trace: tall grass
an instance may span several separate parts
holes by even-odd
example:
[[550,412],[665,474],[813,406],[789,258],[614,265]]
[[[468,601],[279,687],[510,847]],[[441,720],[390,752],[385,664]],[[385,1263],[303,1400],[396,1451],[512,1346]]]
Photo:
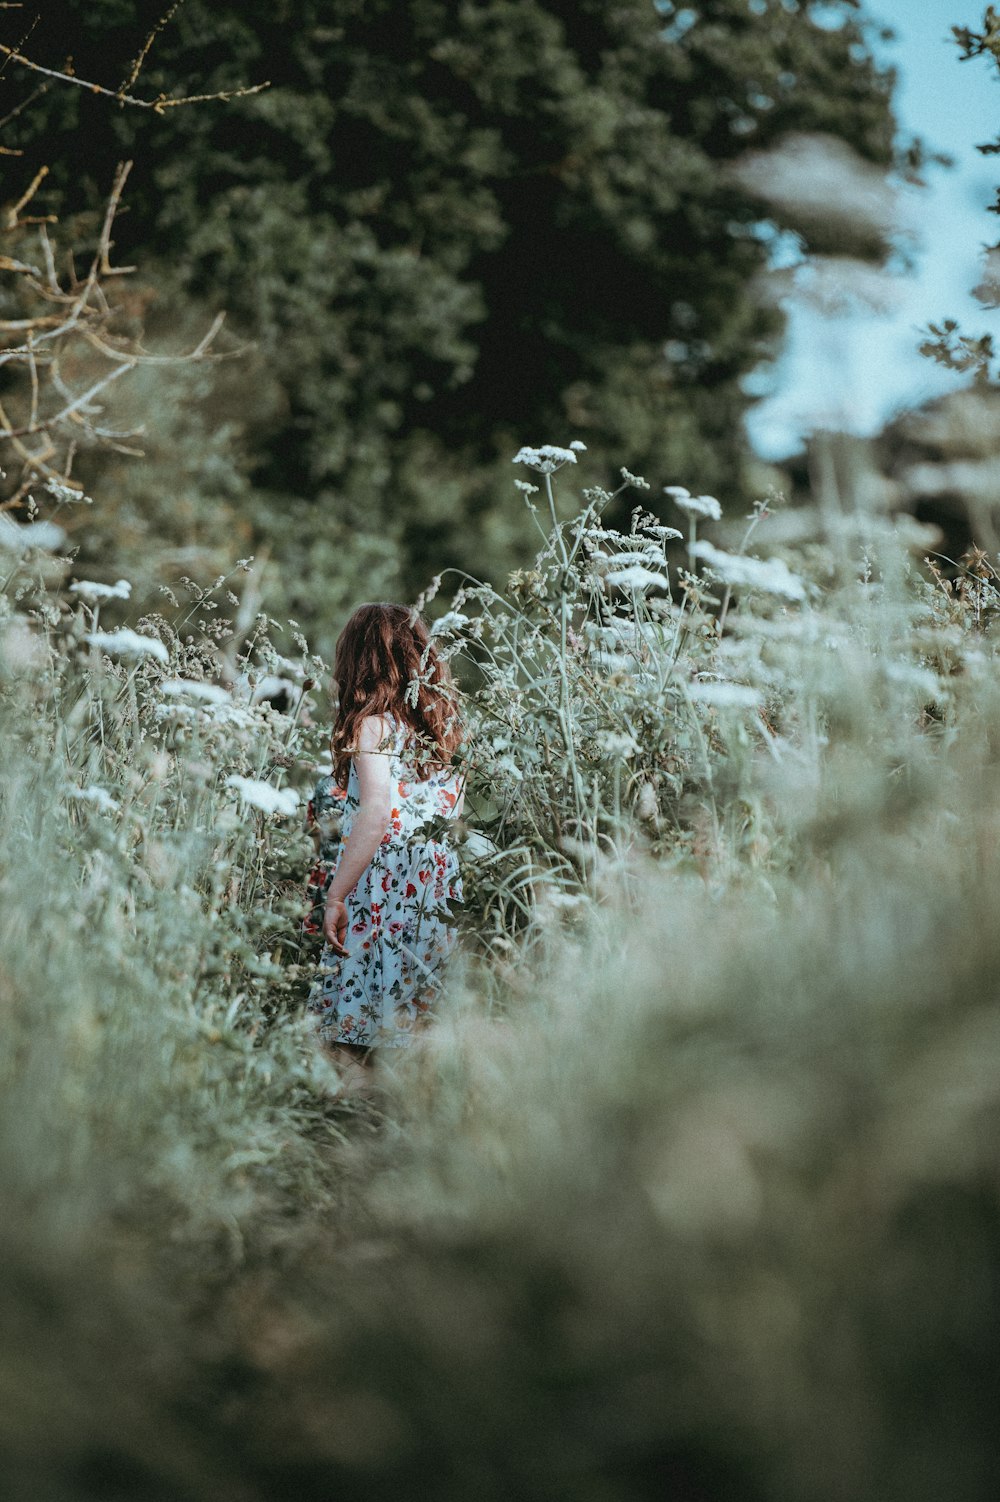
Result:
[[[996,1019],[1000,706],[993,641],[998,595],[991,561],[972,557],[955,585],[924,568],[903,527],[851,507],[807,545],[750,558],[740,545],[767,549],[768,516],[719,522],[708,550],[690,533],[707,515],[680,499],[681,559],[658,513],[640,508],[626,533],[601,524],[610,497],[595,489],[571,518],[564,457],[526,494],[544,533],[537,565],[496,589],[468,580],[437,628],[469,685],[472,927],[465,959],[427,1044],[385,1065],[375,1106],[344,1106],[299,1014],[309,963],[297,931],[306,849],[287,792],[308,789],[325,711],[310,682],[323,672],[290,626],[240,622],[239,577],[133,623],[148,645],[90,641],[127,604],[69,592],[65,566],[41,550],[11,552],[2,633],[4,740],[0,835],[5,1313],[1,1422],[10,1494],[28,1498],[523,1498],[955,1499],[976,1502],[995,1493],[997,1174],[1000,1030]],[[260,703],[253,681],[276,671],[291,684],[285,713]]]

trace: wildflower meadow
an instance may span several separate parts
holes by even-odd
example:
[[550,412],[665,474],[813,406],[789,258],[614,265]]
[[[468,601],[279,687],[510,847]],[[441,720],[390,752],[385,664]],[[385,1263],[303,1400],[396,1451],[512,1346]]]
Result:
[[[422,1498],[453,1502],[982,1502],[996,1494],[998,1147],[1000,1136],[1000,557],[975,518],[961,558],[944,554],[940,527],[883,480],[877,446],[823,433],[809,478],[708,469],[703,427],[683,469],[659,438],[617,452],[580,382],[560,424],[499,425],[497,456],[482,468],[413,427],[406,484],[424,507],[394,538],[422,579],[411,595],[457,679],[464,727],[459,943],[433,1024],[410,1049],[384,1050],[371,1096],[349,1098],[305,1011],[319,946],[307,926],[307,801],[330,756],[332,640],[346,600],[380,597],[391,574],[359,509],[310,529],[293,493],[312,463],[290,447],[282,476],[279,425],[323,399],[312,346],[285,405],[251,385],[259,354],[192,295],[170,331],[155,299],[181,297],[164,265],[129,281],[115,254],[127,167],[87,219],[52,224],[30,194],[8,214],[2,318],[0,569],[0,1168],[2,1215],[0,1485],[12,1502],[319,1502]],[[171,99],[194,154],[215,104],[283,129],[281,84],[259,95],[243,17],[222,35],[244,73]],[[386,393],[375,389],[352,462],[389,481]],[[945,458],[968,440],[968,403],[991,401],[990,371],[933,417]],[[471,545],[431,556],[440,517],[486,515],[479,569]],[[240,382],[269,449],[243,464],[248,431],[232,414]],[[477,80],[477,54],[455,40],[437,59]],[[333,581],[328,596],[300,561],[310,536]],[[141,113],[144,53],[116,108]],[[339,353],[362,387],[369,357],[345,335]],[[215,436],[203,473],[183,447],[207,425]],[[616,365],[604,396],[608,424],[630,388]],[[500,150],[483,124],[462,171]],[[181,195],[176,156],[162,157],[159,180]],[[207,215],[190,254],[219,248]]]

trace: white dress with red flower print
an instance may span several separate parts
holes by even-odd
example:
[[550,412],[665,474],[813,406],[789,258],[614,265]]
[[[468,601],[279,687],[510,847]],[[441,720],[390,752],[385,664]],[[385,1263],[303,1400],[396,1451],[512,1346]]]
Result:
[[[318,1016],[318,1032],[327,1042],[398,1047],[407,1043],[413,1030],[426,1020],[442,982],[442,968],[456,941],[448,903],[462,900],[458,860],[446,832],[460,805],[460,773],[449,768],[419,780],[414,761],[407,757],[406,731],[396,728],[384,754],[389,754],[392,797],[390,824],[373,859],[346,900],[348,916],[347,957],[341,958],[325,945],[307,1007]],[[346,796],[330,776],[318,782],[312,804],[317,824],[322,825],[321,811],[332,803],[342,809],[341,842],[346,841],[359,803],[358,775],[352,761]]]

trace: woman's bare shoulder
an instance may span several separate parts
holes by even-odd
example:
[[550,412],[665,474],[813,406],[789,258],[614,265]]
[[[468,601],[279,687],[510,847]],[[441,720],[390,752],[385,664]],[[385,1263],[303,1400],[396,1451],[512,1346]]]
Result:
[[386,715],[368,715],[359,722],[357,734],[357,747],[359,752],[370,753],[383,749],[393,733],[395,724],[391,717]]

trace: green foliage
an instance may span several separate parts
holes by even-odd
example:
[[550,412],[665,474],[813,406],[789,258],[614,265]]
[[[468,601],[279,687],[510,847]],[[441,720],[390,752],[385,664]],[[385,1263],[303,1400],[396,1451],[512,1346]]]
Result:
[[[520,455],[533,479],[523,537],[505,520],[515,442],[580,424],[551,383],[512,444],[484,406],[480,434],[426,425],[392,441],[375,368],[389,344],[364,341],[361,296],[352,333],[368,412],[363,465],[334,418],[317,458],[325,374],[315,352],[275,379],[267,349],[243,363],[136,371],[122,403],[131,428],[156,404],[163,432],[146,463],[112,470],[86,510],[57,487],[0,523],[0,1181],[3,1189],[0,1474],[11,1496],[71,1502],[119,1496],[212,1502],[328,1497],[640,1502],[669,1495],[762,1502],[976,1502],[995,1493],[998,1054],[998,571],[980,554],[948,581],[912,555],[926,540],[880,511],[869,475],[817,496],[799,541],[773,509],[674,491],[669,506],[687,536],[671,539],[654,513],[596,486],[571,501],[567,450]],[[472,496],[481,510],[477,561],[436,630],[461,671],[470,726],[471,808],[486,835],[464,846],[470,915],[480,932],[424,1045],[382,1064],[376,1102],[352,1109],[300,1016],[309,963],[298,934],[307,846],[291,808],[312,780],[326,730],[325,669],[293,621],[260,611],[269,568],[277,599],[356,590],[362,532],[369,567],[390,568],[415,536],[445,538]],[[281,2],[267,16],[181,8],[178,34],[206,85],[247,81],[264,61],[295,66],[344,113],[390,177],[418,134],[400,64],[371,62],[447,14],[477,46],[415,65],[495,92],[503,142],[526,110],[518,152],[565,147],[574,77],[615,63],[562,41],[597,10],[510,5],[498,38],[483,7],[338,7],[300,35]],[[206,225],[225,202],[241,244],[266,261],[232,190],[280,158],[251,150],[246,99],[217,118],[170,122],[194,162],[205,144],[216,178],[193,177]],[[669,18],[678,83],[716,47],[721,68],[738,14],[823,44],[792,7],[718,5]],[[637,367],[609,358],[587,437],[644,422],[640,458],[663,442]],[[385,287],[413,206],[388,194],[368,234],[373,279]],[[130,310],[180,349],[204,331],[203,303],[181,309],[166,279],[159,304]],[[276,89],[267,127],[321,160],[330,139]],[[87,14],[132,57],[140,39],[133,7],[101,0]],[[161,600],[141,614],[127,583],[96,584],[127,547]],[[360,512],[375,483],[343,503],[345,476],[372,474],[416,507]],[[247,571],[205,567],[234,550],[247,526],[273,554]],[[677,421],[694,454],[718,390],[710,381]],[[966,454],[969,418],[952,405],[937,413],[941,453]],[[460,360],[470,303],[428,358],[439,371]],[[729,115],[698,74],[688,103],[724,136]],[[637,202],[609,170],[601,181],[625,232]],[[200,272],[208,305],[225,238],[216,223]],[[502,585],[481,540],[527,558]],[[495,505],[481,433],[494,433],[504,506]],[[404,326],[423,294],[397,259]],[[629,5],[600,14],[620,42],[640,15]],[[295,195],[276,168],[257,213]],[[523,333],[525,391],[545,331]],[[298,258],[314,243],[309,227],[284,225]],[[75,130],[78,104],[54,92],[48,103]],[[576,172],[596,203],[599,152]],[[688,476],[677,429],[668,478]],[[477,79],[478,49],[494,41],[489,79]],[[580,134],[602,128],[598,90]],[[562,180],[549,222],[570,211]]]
[[[960,372],[973,371],[978,382],[996,384],[997,372],[995,347],[991,333],[978,336],[964,333],[954,319],[945,319],[937,324],[930,324],[920,352],[949,368]],[[985,58],[1000,66],[1000,19],[993,5],[986,7],[980,30],[962,26],[953,26],[952,31],[963,61]],[[998,245],[987,249],[984,259],[985,275],[981,284],[972,292],[985,307],[995,309],[1000,303],[997,268],[1000,249]],[[994,142],[980,144],[978,149],[984,155],[1000,154],[1000,139]],[[1000,191],[995,202],[990,212],[1000,213]]]
[[[115,230],[122,252],[159,278],[158,261],[201,306],[224,307],[261,353],[248,387],[246,464],[257,497],[251,522],[259,545],[290,545],[288,577],[275,580],[274,607],[315,618],[324,596],[323,564],[360,519],[380,539],[386,588],[413,594],[442,563],[477,570],[486,551],[494,573],[526,558],[525,535],[506,518],[505,453],[534,430],[583,436],[602,474],[626,457],[647,473],[733,490],[741,471],[744,375],[778,348],[780,315],[753,294],[775,228],[727,176],[727,167],[750,147],[762,150],[789,132],[830,131],[879,164],[892,159],[891,79],[877,73],[852,6],[837,29],[812,20],[813,4],[715,0],[690,12],[637,0],[621,5],[530,0],[473,6],[437,0],[416,4],[212,4],[188,0],[155,42],[140,82],[147,92],[213,90],[270,79],[271,89],[251,97],[156,115],[60,86],[8,124],[6,140],[53,165],[40,203],[65,211],[102,192],[120,155],[136,157],[127,215]],[[71,3],[42,15],[29,49],[38,62],[58,65],[71,52],[78,76],[110,81],[135,54],[159,7]],[[150,418],[151,443],[168,455],[177,430],[161,433]],[[33,78],[21,68],[7,88],[27,91]],[[195,453],[204,437],[195,423],[183,443]],[[217,498],[206,484],[198,511],[210,512]],[[320,553],[294,541],[304,526]]]
[[[998,853],[997,573],[985,566],[954,587],[915,569],[902,532],[858,503],[809,548],[773,550],[764,507],[752,519],[757,557],[724,516],[709,551],[690,532],[713,511],[706,498],[678,496],[691,556],[732,587],[723,635],[714,627],[708,586],[669,559],[642,511],[627,534],[601,524],[608,497],[592,491],[581,517],[548,519],[539,562],[498,593],[468,581],[465,622],[442,620],[442,640],[462,641],[482,807],[491,793],[496,848],[466,866],[494,921],[486,956],[469,960],[424,1048],[383,1065],[380,1101],[366,1113],[330,1101],[337,1080],[296,1016],[303,985],[296,933],[305,842],[285,816],[254,807],[312,776],[308,652],[274,653],[275,622],[238,623],[252,575],[184,589],[185,603],[132,621],[140,642],[97,637],[126,591],[72,590],[51,533],[1,529],[0,973],[6,1014],[0,1053],[5,1342],[0,1432],[6,1489],[76,1502],[118,1491],[166,1498],[468,1497],[646,1502],[670,1487],[710,1498],[850,1502],[977,1502],[996,1488],[990,1270],[1000,1235],[996,1189]],[[266,670],[296,684],[289,714],[252,702],[252,679]],[[238,803],[229,777],[260,779]],[[573,760],[589,795],[581,818]]]

